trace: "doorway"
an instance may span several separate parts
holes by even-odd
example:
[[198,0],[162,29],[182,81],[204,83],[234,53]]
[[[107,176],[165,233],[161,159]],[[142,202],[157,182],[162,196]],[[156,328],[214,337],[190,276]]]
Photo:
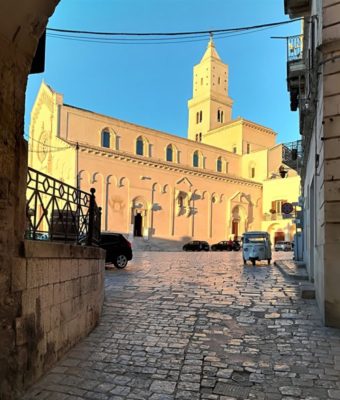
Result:
[[238,237],[239,229],[239,221],[233,220],[232,223],[232,233],[233,237],[237,238]]
[[139,213],[137,213],[134,218],[134,236],[137,237],[141,237],[142,235],[142,226],[143,218],[141,214]]
[[280,241],[285,241],[285,236],[284,232],[280,231],[276,231],[274,237],[274,244],[275,244]]

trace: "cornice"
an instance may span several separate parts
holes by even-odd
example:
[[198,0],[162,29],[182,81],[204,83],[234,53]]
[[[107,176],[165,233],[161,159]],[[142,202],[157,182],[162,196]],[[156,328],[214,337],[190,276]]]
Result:
[[[130,153],[109,149],[105,149],[98,147],[80,143],[79,144],[79,152],[90,154],[97,156],[110,158],[131,163],[168,171],[177,172],[193,176],[208,178],[210,179],[227,183],[237,183],[258,188],[262,188],[262,183],[252,181],[247,179],[225,174],[182,165],[140,156]],[[64,141],[76,147],[76,143],[64,139]]]

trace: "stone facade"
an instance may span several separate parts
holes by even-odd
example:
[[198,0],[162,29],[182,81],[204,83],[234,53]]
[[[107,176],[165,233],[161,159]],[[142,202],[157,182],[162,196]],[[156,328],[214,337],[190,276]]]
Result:
[[[292,240],[296,228],[291,219],[283,219],[278,205],[275,209],[274,223],[267,225],[267,217],[275,204],[280,204],[284,201],[297,201],[299,189],[299,176],[290,168],[286,179],[280,179],[278,172],[282,162],[282,145],[275,143],[276,133],[272,130],[243,118],[231,119],[231,100],[228,96],[228,66],[221,61],[211,40],[201,61],[194,69],[194,82],[193,97],[189,102],[189,122],[188,139],[144,127],[65,104],[63,96],[43,82],[31,113],[30,137],[29,142],[30,154],[29,163],[31,167],[88,191],[90,187],[96,187],[96,201],[102,208],[102,226],[104,230],[120,232],[133,238],[140,236],[150,243],[167,244],[167,249],[178,248],[186,241],[193,239],[215,242],[242,235],[243,231],[268,229],[272,236],[272,240]],[[207,68],[209,79],[204,77]]]
[[298,2],[291,1],[286,2],[289,7],[285,10],[293,17],[300,16],[306,17],[303,31],[304,41],[304,53],[303,60],[305,67],[301,74],[303,85],[299,87],[301,103],[299,107],[301,132],[305,151],[304,158],[303,184],[304,228],[304,259],[308,268],[310,279],[314,282],[316,290],[316,297],[326,325],[340,327],[340,294],[338,287],[340,276],[339,260],[340,256],[340,144],[339,136],[340,120],[340,7],[339,1],[331,0],[324,1],[318,0],[301,2],[299,11]]
[[24,241],[24,257],[16,257],[12,275],[12,292],[15,297],[21,300],[21,306],[15,321],[15,336],[16,352],[18,356],[19,372],[17,376],[17,389],[27,386],[38,379],[47,369],[78,341],[89,333],[98,322],[104,298],[104,251],[99,248],[93,248],[63,244],[44,242]]

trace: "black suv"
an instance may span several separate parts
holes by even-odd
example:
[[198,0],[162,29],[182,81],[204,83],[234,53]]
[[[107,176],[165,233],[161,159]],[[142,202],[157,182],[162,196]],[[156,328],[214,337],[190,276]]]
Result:
[[131,244],[123,235],[118,233],[102,232],[99,246],[106,250],[106,262],[111,262],[118,268],[125,268],[129,260],[131,260],[133,256],[132,253]]
[[186,251],[209,251],[210,249],[209,244],[205,241],[191,241],[183,246],[183,250]]

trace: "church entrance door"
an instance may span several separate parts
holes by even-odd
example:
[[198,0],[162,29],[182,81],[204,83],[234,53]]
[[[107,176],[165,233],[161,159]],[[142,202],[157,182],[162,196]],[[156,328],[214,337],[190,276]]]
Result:
[[141,237],[142,235],[142,222],[143,218],[141,214],[139,213],[137,213],[134,218],[134,236],[137,237]]
[[238,237],[239,229],[239,221],[233,220],[232,223],[232,235],[236,238]]

